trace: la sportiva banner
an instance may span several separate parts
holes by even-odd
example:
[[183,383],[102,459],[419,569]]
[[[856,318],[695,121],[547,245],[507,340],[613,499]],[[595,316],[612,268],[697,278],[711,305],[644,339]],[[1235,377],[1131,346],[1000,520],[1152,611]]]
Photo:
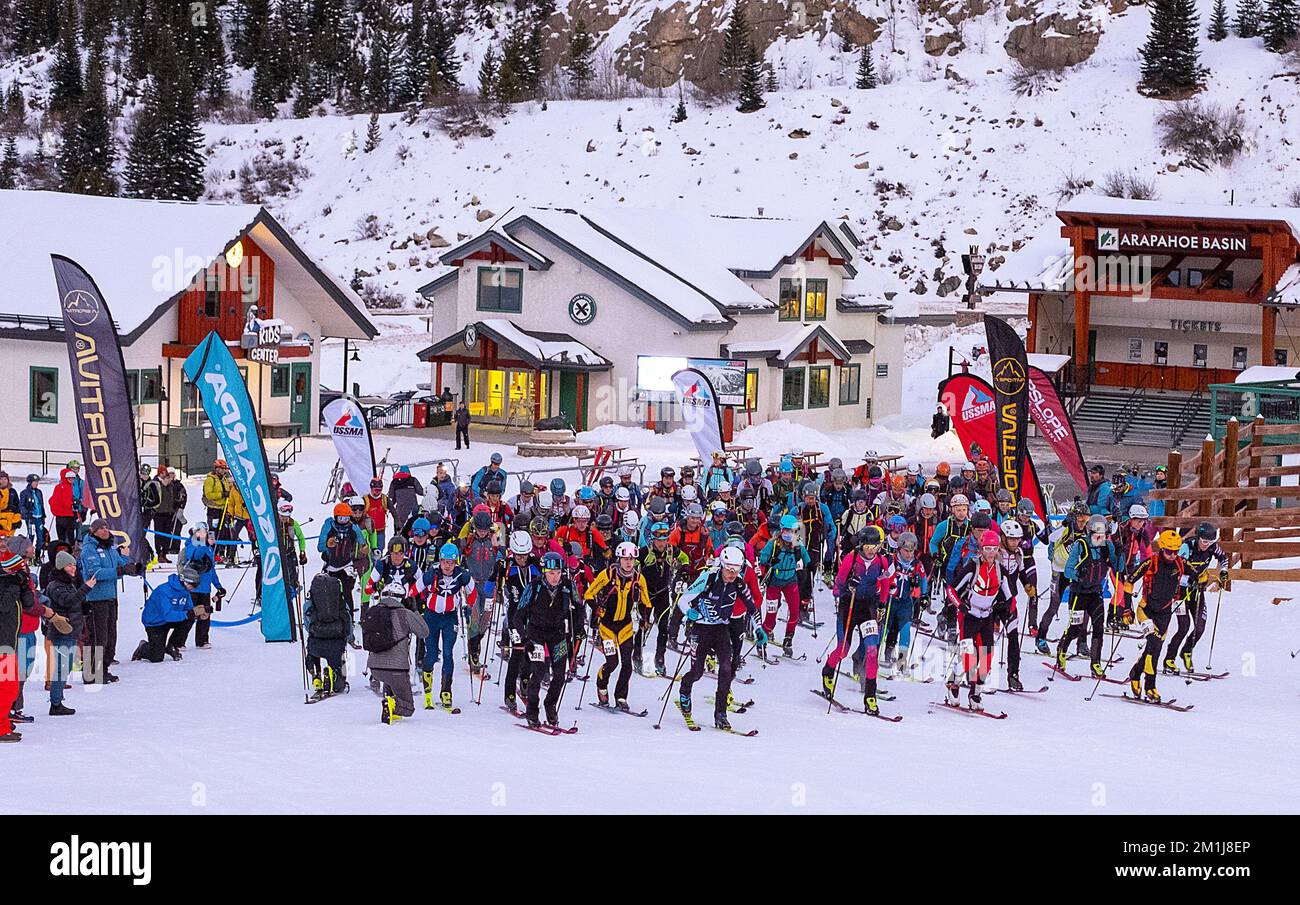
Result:
[[330,431],[336,451],[347,479],[358,494],[365,494],[375,473],[373,443],[369,426],[360,405],[351,396],[342,396],[329,403],[323,410],[323,418]]
[[[967,373],[954,375],[939,384],[938,399],[947,409],[952,425],[964,450],[991,450],[997,447],[996,403],[994,389],[980,377]],[[1031,457],[1026,449],[1025,457],[1024,480],[1018,498],[1029,498],[1040,518],[1047,518],[1047,509]]]
[[74,402],[82,455],[86,466],[85,481],[86,494],[98,517],[106,520],[113,535],[128,546],[127,554],[132,562],[144,562],[147,557],[140,497],[139,468],[132,406],[127,387],[123,357],[111,314],[94,280],[75,261],[59,255],[51,255],[62,313],[74,391]]
[[254,528],[262,570],[262,633],[267,641],[296,641],[294,622],[291,618],[285,578],[280,554],[279,523],[269,481],[270,472],[250,396],[234,360],[224,343],[215,331],[209,333],[182,364],[185,374],[198,389],[207,415],[221,446],[233,480],[244,500]]
[[1002,487],[1009,490],[1018,499],[1022,494],[1024,463],[1027,452],[1028,400],[1028,367],[1023,343],[1012,327],[999,318],[986,314],[984,320],[987,337],[996,410],[996,453],[995,462]]
[[1029,404],[1031,417],[1042,435],[1048,442],[1081,493],[1087,490],[1085,465],[1080,445],[1066,409],[1049,378],[1041,369],[1031,366],[1028,370],[1029,376]]
[[694,368],[685,368],[675,372],[671,378],[677,390],[684,420],[689,430],[701,461],[707,464],[713,452],[724,450],[722,435],[722,420],[716,393],[709,379],[700,371]]

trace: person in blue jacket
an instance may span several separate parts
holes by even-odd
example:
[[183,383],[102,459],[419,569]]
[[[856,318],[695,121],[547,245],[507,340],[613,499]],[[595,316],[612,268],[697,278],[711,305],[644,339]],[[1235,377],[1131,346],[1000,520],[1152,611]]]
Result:
[[147,636],[137,647],[132,657],[132,661],[145,660],[154,663],[161,663],[166,655],[177,661],[183,658],[177,643],[188,628],[194,603],[190,594],[199,583],[199,575],[191,566],[182,565],[178,573],[170,575],[166,582],[153,590],[147,598],[142,615],[142,620]]
[[114,537],[107,521],[101,518],[93,521],[82,545],[79,564],[83,580],[94,576],[97,582],[87,595],[87,637],[83,658],[83,683],[88,684],[117,682],[118,678],[108,669],[115,661],[118,617],[117,580],[124,575],[143,575],[143,563],[131,561],[118,547],[125,542]]
[[180,564],[194,569],[200,579],[191,594],[194,605],[193,615],[174,645],[179,649],[185,649],[191,625],[195,627],[195,643],[199,649],[211,648],[210,640],[211,614],[213,610],[213,597],[218,608],[226,593],[215,566],[214,548],[210,539],[206,523],[200,522],[191,529],[180,558]]
[[494,481],[499,482],[504,490],[507,474],[501,467],[502,456],[498,451],[491,454],[489,463],[478,470],[471,479],[471,491],[476,499],[480,500],[485,497],[487,486]]
[[32,473],[26,477],[27,487],[19,494],[20,512],[33,545],[37,563],[41,560],[47,538],[45,524],[48,513],[43,492],[39,486],[40,475]]
[[1109,511],[1105,514],[1118,523],[1127,521],[1129,510],[1135,505],[1143,504],[1150,485],[1135,475],[1130,476],[1116,470],[1110,484],[1110,496],[1108,502]]
[[1110,511],[1111,484],[1105,480],[1104,469],[1101,465],[1094,465],[1089,467],[1087,476],[1088,484],[1086,499],[1090,514],[1109,515]]

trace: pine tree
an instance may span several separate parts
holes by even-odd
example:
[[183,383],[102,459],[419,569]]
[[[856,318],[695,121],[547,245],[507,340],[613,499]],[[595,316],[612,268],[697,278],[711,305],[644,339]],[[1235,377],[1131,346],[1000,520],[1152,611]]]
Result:
[[1234,26],[1239,37],[1246,38],[1257,37],[1260,33],[1261,10],[1259,0],[1239,0]]
[[1169,96],[1191,93],[1202,85],[1204,73],[1199,60],[1198,18],[1194,0],[1153,0],[1150,36],[1141,51],[1141,91],[1151,96]]
[[774,69],[771,65],[765,65],[765,88],[766,92],[771,93],[778,90],[778,84]]
[[24,95],[16,80],[10,84],[4,103],[4,119],[9,130],[13,132],[21,131],[26,125],[26,105]]
[[235,0],[232,12],[232,50],[235,61],[243,68],[253,68],[263,47],[263,37],[266,26],[270,18],[270,0]]
[[687,110],[684,103],[684,96],[679,83],[679,102],[674,112],[671,123],[679,123],[687,120]]
[[1281,53],[1287,51],[1300,33],[1300,0],[1268,0],[1262,17],[1261,26],[1265,48],[1274,53]]
[[325,88],[326,96],[331,92],[336,92],[336,98],[341,100],[340,94],[346,72],[352,57],[351,46],[354,29],[354,18],[350,15],[348,0],[313,0],[308,20],[313,38],[310,62],[314,78]]
[[766,106],[762,96],[761,77],[761,65],[758,54],[752,43],[747,46],[746,59],[742,72],[739,93],[738,111],[744,113],[756,112]]
[[377,112],[371,114],[368,124],[365,143],[363,149],[364,153],[370,153],[376,149],[382,141],[380,133],[379,116]]
[[53,45],[57,39],[59,34],[57,5],[55,0],[16,0],[13,10],[13,29],[14,51],[18,54],[28,54]]
[[509,56],[503,54],[501,62],[498,68],[495,92],[496,99],[500,105],[503,112],[508,105],[521,99],[525,89]]
[[268,119],[275,119],[277,112],[277,99],[275,63],[267,54],[258,60],[254,68],[251,90],[251,107],[259,115]]
[[566,70],[575,93],[579,97],[585,96],[593,74],[592,55],[594,51],[594,40],[584,20],[578,19],[571,34],[568,49]]
[[478,73],[479,79],[479,95],[481,100],[486,103],[490,103],[497,98],[497,87],[499,66],[493,47],[488,47],[481,62]]
[[435,97],[459,90],[460,86],[459,75],[461,63],[455,52],[456,35],[453,24],[437,0],[430,0],[427,16],[426,38],[430,60],[429,90]]
[[1215,0],[1207,38],[1216,42],[1224,40],[1228,36],[1227,13],[1225,0]]
[[63,13],[60,20],[60,31],[55,60],[51,74],[52,84],[49,105],[50,112],[61,113],[74,111],[79,103],[83,89],[81,62],[77,37],[78,23],[76,0],[64,0]]
[[130,197],[193,201],[200,197],[204,190],[202,136],[199,128],[194,87],[186,70],[179,63],[170,29],[165,27],[160,32],[154,71],[148,82],[128,150],[125,193]]
[[375,0],[370,23],[370,52],[366,65],[363,89],[363,98],[366,109],[375,112],[389,112],[399,106],[394,95],[401,69],[401,26],[397,19],[391,0]]
[[20,163],[15,138],[11,135],[6,142],[3,156],[0,160],[0,189],[12,189],[16,187],[17,179]]
[[82,101],[76,116],[65,121],[62,146],[58,167],[62,191],[93,195],[116,196],[118,186],[112,170],[116,159],[112,121],[108,110],[104,79],[105,62],[102,47],[96,47],[88,63]]
[[401,36],[400,77],[395,93],[395,102],[401,106],[406,106],[424,99],[432,68],[432,61],[427,40],[427,26],[424,0],[411,0],[409,17]]
[[734,90],[741,80],[743,71],[748,61],[747,56],[751,41],[745,10],[741,0],[737,0],[732,9],[723,37],[723,41],[718,62],[718,72],[724,88],[728,90]]
[[860,52],[855,87],[859,89],[873,89],[878,87],[878,81],[874,66],[870,44],[863,46]]

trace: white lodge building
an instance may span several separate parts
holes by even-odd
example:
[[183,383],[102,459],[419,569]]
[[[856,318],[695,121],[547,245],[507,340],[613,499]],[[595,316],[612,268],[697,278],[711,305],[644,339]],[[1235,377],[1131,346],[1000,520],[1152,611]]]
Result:
[[[96,282],[117,325],[140,450],[166,450],[166,436],[176,428],[202,428],[207,419],[195,387],[183,376],[182,362],[207,334],[215,329],[226,342],[246,381],[264,438],[316,433],[318,425],[321,337],[372,339],[379,333],[354,292],[307,255],[261,206],[151,201],[13,190],[0,192],[0,241],[15,254],[8,281],[0,294],[0,378],[5,388],[2,419],[8,430],[0,458],[10,472],[56,470],[70,458],[81,458],[72,381],[61,310],[50,255],[59,253],[79,263]],[[241,347],[241,336],[251,311],[280,328],[280,344],[255,351]],[[205,472],[211,460],[184,462],[163,452],[172,465]],[[268,455],[274,456],[278,445],[267,442]]]
[[610,422],[644,423],[649,407],[634,405],[639,355],[738,360],[746,362],[746,407],[733,410],[735,428],[785,418],[823,430],[871,425],[873,419],[900,411],[903,328],[886,319],[889,305],[860,298],[854,291],[856,242],[851,230],[821,221],[723,217],[652,210],[589,211],[527,209],[506,215],[482,233],[447,251],[439,260],[453,268],[418,290],[429,301],[432,344],[419,355],[431,364],[434,391],[448,388],[468,402],[476,420],[522,423],[563,412],[579,431]]

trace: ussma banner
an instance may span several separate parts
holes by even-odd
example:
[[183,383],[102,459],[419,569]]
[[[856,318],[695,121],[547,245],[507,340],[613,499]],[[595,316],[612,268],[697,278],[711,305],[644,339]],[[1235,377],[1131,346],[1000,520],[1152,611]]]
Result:
[[698,454],[703,462],[707,463],[714,452],[724,450],[722,435],[722,420],[716,394],[710,381],[702,372],[694,368],[685,368],[675,372],[671,378],[677,390],[684,420],[689,429]]
[[375,473],[373,444],[368,424],[359,405],[352,397],[344,396],[333,401],[322,410],[323,418],[330,431],[336,451],[348,481],[358,494],[365,494]]
[[251,400],[236,364],[224,343],[215,331],[209,333],[184,362],[182,370],[199,391],[205,411],[218,438],[234,482],[245,502],[254,528],[262,570],[262,633],[267,641],[295,641],[295,630],[290,615],[279,541],[279,522],[269,484],[269,471]]
[[984,321],[988,343],[996,411],[996,464],[1003,486],[1017,498],[1021,496],[1027,449],[1027,433],[1029,413],[1028,370],[1024,345],[1012,327],[1000,318],[985,314]]
[[132,408],[128,394],[123,357],[109,310],[94,280],[74,260],[58,255],[51,255],[62,312],[74,391],[75,409],[81,449],[86,465],[86,492],[98,516],[107,521],[114,536],[129,546],[128,557],[134,562],[146,561],[142,513],[139,496],[139,469]]
[[[987,451],[997,449],[997,418],[995,392],[987,382],[972,374],[964,373],[952,376],[939,385],[939,401],[944,404],[963,449],[969,451],[974,447]],[[1032,461],[1026,449],[1023,485],[1017,497],[1030,499],[1041,519],[1047,517],[1046,507]]]

